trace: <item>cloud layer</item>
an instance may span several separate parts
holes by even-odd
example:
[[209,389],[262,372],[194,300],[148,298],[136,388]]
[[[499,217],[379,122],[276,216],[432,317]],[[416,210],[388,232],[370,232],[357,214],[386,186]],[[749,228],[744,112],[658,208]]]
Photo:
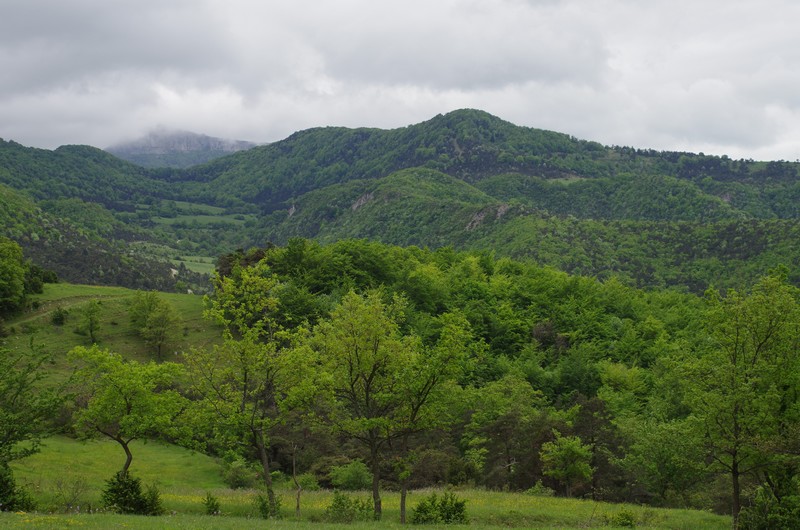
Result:
[[259,142],[274,141],[307,127],[333,125],[392,128],[414,123],[457,108],[481,108],[517,124],[559,131],[608,144],[708,152],[746,158],[795,160],[800,154],[800,35],[793,26],[800,13],[800,4],[791,1],[571,0],[312,1],[184,0],[5,0],[0,29],[0,137],[47,149],[70,142],[104,146],[140,135],[158,125]]

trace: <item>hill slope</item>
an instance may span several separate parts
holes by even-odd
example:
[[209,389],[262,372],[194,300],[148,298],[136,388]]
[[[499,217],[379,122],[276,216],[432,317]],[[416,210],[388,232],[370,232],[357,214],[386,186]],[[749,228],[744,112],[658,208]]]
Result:
[[164,129],[156,129],[143,137],[132,141],[120,143],[106,148],[108,152],[122,159],[144,167],[153,168],[163,167],[182,168],[204,163],[235,152],[252,148],[257,144],[251,142],[225,139],[184,131],[171,131]]

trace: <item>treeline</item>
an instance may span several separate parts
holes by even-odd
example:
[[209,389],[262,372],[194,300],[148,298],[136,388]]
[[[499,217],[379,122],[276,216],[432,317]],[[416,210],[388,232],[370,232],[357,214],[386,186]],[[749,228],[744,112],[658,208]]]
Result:
[[[239,252],[221,258],[207,315],[224,326],[224,345],[185,353],[182,364],[134,364],[95,347],[77,349],[72,356],[86,370],[73,419],[76,432],[105,435],[126,445],[133,438],[159,436],[225,458],[238,478],[254,465],[266,489],[265,506],[278,510],[271,484],[277,474],[310,477],[324,485],[362,460],[371,480],[374,513],[381,513],[381,490],[453,484],[669,506],[687,506],[732,513],[748,528],[773,527],[798,515],[800,360],[797,354],[798,291],[786,282],[785,270],[777,269],[744,291],[708,292],[703,298],[668,290],[640,292],[612,278],[602,282],[483,253],[403,248],[351,239],[325,246],[295,238],[285,246]],[[135,404],[126,410],[113,404],[122,401]],[[126,449],[125,471],[133,455]]]

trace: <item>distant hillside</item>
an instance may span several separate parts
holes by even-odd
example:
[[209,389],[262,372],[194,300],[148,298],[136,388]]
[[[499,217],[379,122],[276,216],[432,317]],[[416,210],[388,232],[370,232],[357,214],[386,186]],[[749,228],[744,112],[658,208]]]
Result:
[[208,162],[212,160],[235,152],[252,148],[257,144],[251,142],[223,139],[185,131],[171,131],[163,129],[157,129],[138,139],[109,147],[104,150],[120,158],[144,167],[153,168],[161,167],[184,168]]
[[[798,162],[738,160],[723,156],[606,146],[557,132],[519,126],[482,111],[467,108],[399,129],[325,127],[300,131],[283,140],[238,152],[187,168],[144,168],[89,146],[64,146],[50,152],[0,140],[0,183],[25,193],[42,211],[73,226],[92,241],[104,240],[115,248],[129,247],[128,254],[206,273],[215,257],[242,248],[284,243],[296,236],[328,242],[346,238],[366,238],[392,244],[493,251],[498,255],[529,259],[570,272],[606,278],[616,275],[638,286],[677,286],[701,292],[708,286],[742,286],[778,265],[788,265],[792,281],[800,285],[800,183]],[[24,220],[14,219],[14,230],[22,246],[49,245],[47,235],[38,242],[28,238]],[[175,140],[174,148],[191,152],[193,140]]]

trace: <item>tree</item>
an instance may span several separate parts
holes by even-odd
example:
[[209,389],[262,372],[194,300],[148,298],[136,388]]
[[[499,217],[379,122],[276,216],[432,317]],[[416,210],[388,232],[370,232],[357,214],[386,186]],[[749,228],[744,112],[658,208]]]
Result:
[[100,326],[100,317],[102,310],[101,304],[98,299],[91,300],[81,308],[81,316],[80,331],[88,334],[91,344],[95,344],[97,341],[97,333]]
[[402,337],[397,322],[402,318],[403,302],[397,298],[388,304],[383,303],[380,291],[371,291],[363,296],[350,291],[333,311],[329,320],[318,323],[309,339],[310,348],[318,353],[321,364],[321,379],[329,376],[333,405],[331,418],[335,430],[356,440],[366,448],[368,454],[367,461],[373,476],[372,485],[374,516],[380,518],[382,510],[380,491],[381,459],[388,442],[402,434],[407,426],[407,397],[404,386],[408,367],[414,366],[419,342],[416,337]]
[[211,350],[194,350],[184,355],[191,377],[192,391],[199,397],[195,409],[195,418],[206,427],[208,441],[225,449],[240,452],[243,446],[253,451],[261,465],[270,515],[278,515],[278,501],[273,491],[270,457],[273,441],[273,431],[284,419],[290,408],[302,402],[304,396],[313,399],[315,382],[308,372],[314,361],[302,358],[309,350],[292,350],[292,334],[284,331],[274,318],[278,303],[273,292],[279,284],[263,262],[250,268],[233,267],[230,276],[218,277],[215,294],[206,315],[223,325],[224,344]]
[[688,387],[687,402],[696,418],[709,455],[715,467],[729,475],[731,483],[731,509],[735,525],[741,508],[741,481],[743,476],[757,472],[766,473],[780,462],[779,453],[790,428],[797,421],[799,374],[798,348],[800,313],[797,302],[797,290],[787,284],[779,274],[762,278],[746,295],[732,290],[724,298],[712,290],[707,297],[709,306],[706,319],[710,342],[709,350],[685,367],[685,375]]
[[38,451],[41,438],[50,432],[50,420],[55,414],[62,401],[59,389],[45,385],[46,374],[41,367],[51,358],[41,351],[35,350],[30,353],[13,353],[3,348],[0,351],[0,510],[24,508],[24,500],[14,482],[9,463],[14,460],[25,457]]
[[127,473],[133,458],[129,445],[133,440],[161,435],[172,431],[176,419],[187,406],[187,400],[179,394],[176,388],[184,372],[183,366],[173,363],[141,363],[123,360],[119,354],[95,346],[89,348],[77,347],[69,352],[69,358],[78,365],[76,396],[77,409],[74,420],[76,430],[85,437],[104,436],[118,443],[127,456],[120,472]]
[[565,492],[568,497],[572,496],[573,487],[579,483],[590,479],[594,471],[590,464],[592,457],[592,451],[591,447],[582,443],[579,437],[575,436],[565,437],[555,430],[555,440],[542,445],[541,457],[545,475],[552,477],[563,484],[565,488]]
[[180,319],[172,305],[158,296],[155,291],[142,292],[138,290],[129,305],[129,315],[131,323],[139,335],[144,339],[147,344],[155,349],[156,359],[161,362],[163,355],[163,350],[175,337]]
[[23,259],[23,253],[21,247],[15,242],[4,237],[0,237],[0,316],[9,314],[21,308],[25,300],[25,287],[26,265]]

